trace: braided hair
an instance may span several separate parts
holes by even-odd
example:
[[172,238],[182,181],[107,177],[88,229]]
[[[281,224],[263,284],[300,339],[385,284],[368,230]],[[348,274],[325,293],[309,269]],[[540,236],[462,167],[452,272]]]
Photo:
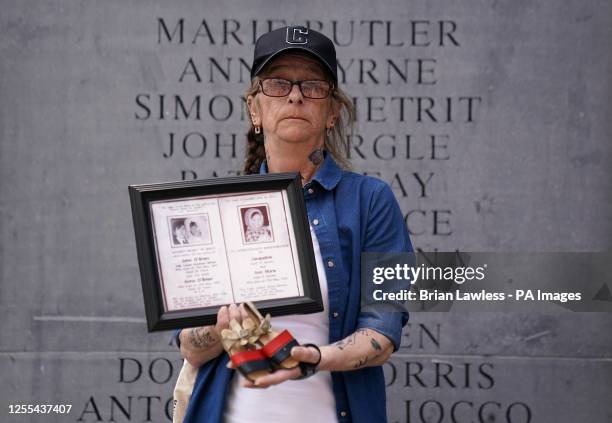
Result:
[[243,171],[244,174],[258,174],[261,164],[265,159],[265,151],[263,135],[262,133],[256,134],[254,126],[252,124],[246,135],[247,140],[246,151],[246,156]]

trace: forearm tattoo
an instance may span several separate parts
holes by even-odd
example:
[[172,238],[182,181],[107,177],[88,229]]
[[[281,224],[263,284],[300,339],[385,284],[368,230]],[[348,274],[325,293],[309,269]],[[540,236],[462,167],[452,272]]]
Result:
[[368,357],[366,356],[359,360],[353,367],[355,369],[365,366],[368,360]]
[[189,338],[192,345],[198,348],[208,348],[215,344],[218,340],[216,336],[212,334],[209,328],[205,327],[199,328],[192,328],[190,331]]
[[343,350],[348,347],[355,344],[356,342],[357,335],[362,335],[367,337],[370,341],[372,348],[377,351],[382,351],[382,348],[379,342],[371,335],[367,329],[357,329],[354,333],[347,337],[333,344],[335,346],[339,349]]
[[364,367],[370,362],[377,359],[383,353],[383,349],[381,345],[371,334],[368,329],[358,329],[353,334],[333,344],[336,347],[340,350],[344,350],[357,343],[357,336],[364,336],[368,338],[372,349],[364,356],[353,361],[352,366],[353,369]]
[[376,339],[372,338],[371,339],[371,344],[374,349],[380,351],[383,349]]
[[343,339],[334,343],[333,345],[337,347],[338,349],[343,350],[350,346],[355,344],[356,341],[357,331],[346,338]]
[[377,351],[382,351],[382,348],[380,344],[370,333],[367,329],[359,329],[355,332],[361,334],[369,338],[372,348]]

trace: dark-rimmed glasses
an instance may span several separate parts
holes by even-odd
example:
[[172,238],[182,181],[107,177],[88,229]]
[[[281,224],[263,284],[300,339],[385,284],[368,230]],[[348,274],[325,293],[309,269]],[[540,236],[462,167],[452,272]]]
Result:
[[294,85],[298,85],[303,97],[311,99],[323,99],[328,97],[332,90],[333,86],[330,82],[323,80],[312,80],[294,81],[278,78],[267,78],[259,80],[260,87],[264,95],[272,97],[283,97],[289,95]]

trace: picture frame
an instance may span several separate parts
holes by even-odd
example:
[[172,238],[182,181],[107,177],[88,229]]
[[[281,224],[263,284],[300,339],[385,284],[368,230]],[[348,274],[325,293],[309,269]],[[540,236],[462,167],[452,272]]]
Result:
[[215,324],[218,309],[223,305],[252,301],[264,314],[269,313],[274,316],[311,313],[323,311],[323,304],[300,176],[296,173],[274,173],[174,182],[134,185],[128,186],[147,325],[149,332]]

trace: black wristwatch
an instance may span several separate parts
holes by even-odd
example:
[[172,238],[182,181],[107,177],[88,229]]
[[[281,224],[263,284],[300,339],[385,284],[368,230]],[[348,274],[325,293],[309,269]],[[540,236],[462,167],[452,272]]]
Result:
[[299,362],[299,366],[301,371],[301,375],[297,379],[299,380],[307,378],[314,375],[318,370],[318,365],[320,364],[322,356],[320,348],[314,344],[303,344],[302,347],[312,347],[317,350],[319,354],[319,360],[315,363]]

